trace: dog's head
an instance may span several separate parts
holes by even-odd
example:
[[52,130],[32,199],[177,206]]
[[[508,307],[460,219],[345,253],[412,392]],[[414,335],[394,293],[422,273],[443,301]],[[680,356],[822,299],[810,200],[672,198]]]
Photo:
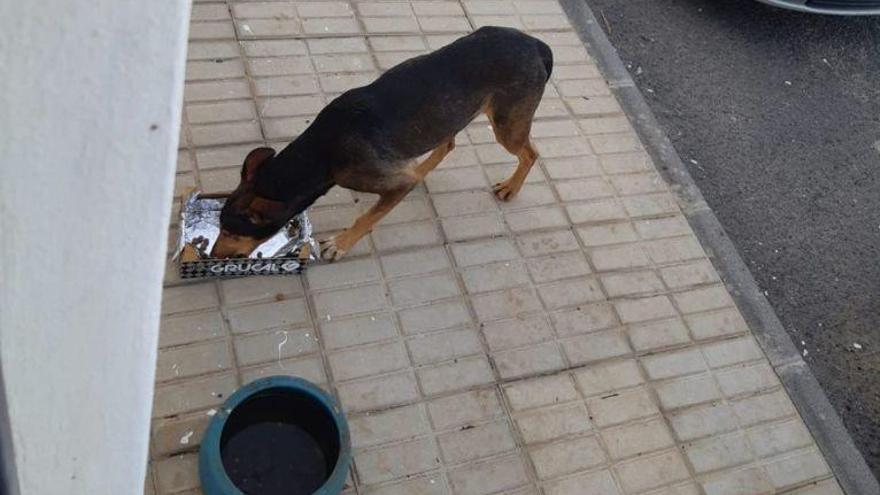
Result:
[[256,148],[248,154],[244,161],[241,173],[241,182],[227,199],[220,214],[220,233],[212,249],[211,256],[217,258],[246,257],[258,246],[277,232],[293,217],[286,203],[261,197],[256,193],[256,176],[257,170],[271,162],[276,152],[270,148]]

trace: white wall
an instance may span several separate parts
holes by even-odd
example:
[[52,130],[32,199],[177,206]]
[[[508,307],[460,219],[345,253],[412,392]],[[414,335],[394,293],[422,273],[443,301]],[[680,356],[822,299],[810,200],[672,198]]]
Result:
[[13,460],[13,480],[21,494],[141,494],[145,475],[163,267],[175,161],[190,1],[186,0],[0,0],[0,367],[11,435],[3,444],[6,467]]

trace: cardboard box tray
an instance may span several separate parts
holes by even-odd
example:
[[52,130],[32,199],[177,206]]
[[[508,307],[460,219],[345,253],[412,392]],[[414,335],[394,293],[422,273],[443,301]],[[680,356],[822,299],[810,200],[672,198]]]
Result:
[[292,275],[300,273],[307,263],[315,261],[314,254],[318,252],[318,246],[312,235],[311,224],[305,212],[295,217],[281,230],[263,243],[247,258],[222,259],[210,258],[209,254],[220,232],[219,222],[220,212],[227,196],[215,194],[201,194],[196,190],[183,197],[181,208],[180,233],[175,257],[178,261],[180,277],[185,279],[221,277],[238,277],[256,275]]

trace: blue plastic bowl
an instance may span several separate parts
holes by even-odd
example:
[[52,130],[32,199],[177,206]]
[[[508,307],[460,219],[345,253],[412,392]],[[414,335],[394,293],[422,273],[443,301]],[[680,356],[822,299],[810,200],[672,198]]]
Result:
[[208,426],[200,448],[199,470],[202,489],[205,495],[281,494],[338,495],[343,490],[351,460],[351,449],[348,425],[335,400],[316,386],[305,380],[287,376],[276,376],[256,380],[236,391],[221,407]]

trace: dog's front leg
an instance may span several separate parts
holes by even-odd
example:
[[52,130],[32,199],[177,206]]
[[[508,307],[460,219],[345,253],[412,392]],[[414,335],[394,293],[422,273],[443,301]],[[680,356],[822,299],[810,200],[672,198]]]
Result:
[[396,181],[397,188],[380,194],[380,200],[356,220],[352,227],[329,239],[320,242],[321,248],[321,258],[327,261],[334,261],[339,259],[349,251],[359,240],[372,231],[373,227],[399,203],[429,172],[435,168],[454,147],[454,137],[447,142],[437,148],[421,163],[404,173],[405,179]]
[[320,242],[321,256],[325,261],[336,261],[346,254],[357,242],[372,230],[376,223],[380,220],[400,202],[413,187],[409,186],[381,195],[378,202],[356,220],[352,226],[339,234],[328,239]]

